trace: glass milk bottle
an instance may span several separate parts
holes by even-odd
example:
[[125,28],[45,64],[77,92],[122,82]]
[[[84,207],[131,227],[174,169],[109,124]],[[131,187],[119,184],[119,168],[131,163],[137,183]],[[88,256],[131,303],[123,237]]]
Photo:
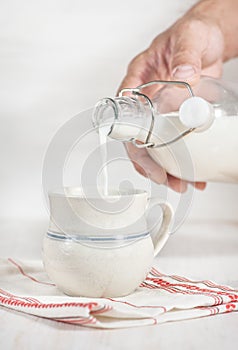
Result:
[[[150,156],[169,173],[174,176],[190,181],[238,182],[238,102],[237,87],[219,80],[206,77],[202,77],[197,85],[192,88],[187,82],[173,81],[153,81],[135,88],[123,89],[116,98],[105,98],[99,101],[95,107],[93,115],[93,125],[110,138],[124,142],[132,142],[136,147],[146,148]],[[151,101],[148,95],[152,88],[159,88]]]

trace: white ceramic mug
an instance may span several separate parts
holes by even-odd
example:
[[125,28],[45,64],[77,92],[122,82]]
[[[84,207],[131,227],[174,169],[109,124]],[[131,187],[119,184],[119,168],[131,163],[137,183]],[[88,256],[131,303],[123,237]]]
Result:
[[[65,188],[61,191],[49,193],[51,217],[48,231],[44,239],[43,248],[43,259],[46,271],[58,288],[66,294],[74,296],[99,297],[115,297],[129,294],[135,290],[145,278],[151,267],[154,256],[162,249],[169,236],[169,227],[173,214],[171,206],[158,198],[148,198],[148,193],[142,190],[109,191],[109,196],[102,198],[88,192],[84,193],[81,188]],[[156,205],[160,206],[163,214],[162,221],[156,224],[153,236],[148,230],[146,217],[149,210]]]

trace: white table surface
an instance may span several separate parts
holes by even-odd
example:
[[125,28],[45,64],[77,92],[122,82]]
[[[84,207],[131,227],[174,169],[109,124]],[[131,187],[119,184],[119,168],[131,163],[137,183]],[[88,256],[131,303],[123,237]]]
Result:
[[[136,328],[113,330],[106,330],[90,329],[51,321],[12,311],[2,307],[0,311],[0,349],[8,350],[12,349],[59,349],[90,349],[94,350],[109,349],[121,350],[126,349],[175,349],[230,349],[235,348],[238,341],[238,313],[233,313],[197,319]],[[156,267],[166,273],[174,273],[197,279],[211,279],[219,283],[227,284],[238,288],[238,222],[226,221],[215,221],[197,222],[193,220],[184,224],[171,238],[155,262]],[[0,257],[11,257],[40,258],[40,249],[42,237],[47,226],[47,222],[35,221],[5,220],[1,222],[2,231],[0,253]]]

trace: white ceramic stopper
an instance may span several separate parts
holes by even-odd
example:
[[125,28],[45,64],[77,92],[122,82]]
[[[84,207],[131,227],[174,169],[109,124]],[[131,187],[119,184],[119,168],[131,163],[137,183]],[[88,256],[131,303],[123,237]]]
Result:
[[196,97],[191,97],[185,100],[181,105],[179,111],[179,118],[182,124],[188,128],[195,128],[197,132],[204,131],[208,129],[212,124],[214,120],[214,111],[212,105],[202,98],[194,96]]

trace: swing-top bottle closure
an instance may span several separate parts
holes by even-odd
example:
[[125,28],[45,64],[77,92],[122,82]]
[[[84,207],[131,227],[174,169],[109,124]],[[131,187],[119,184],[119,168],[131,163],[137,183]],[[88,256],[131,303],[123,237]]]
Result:
[[[189,83],[182,81],[176,81],[154,80],[156,81],[151,81],[134,88],[125,88],[120,91],[117,98],[123,98],[125,93],[131,93],[132,96],[144,99],[149,108],[150,116],[150,122],[147,135],[145,139],[144,143],[139,143],[135,137],[120,139],[120,141],[133,143],[138,148],[158,148],[167,146],[177,141],[193,132],[201,132],[207,130],[213,123],[215,116],[212,105],[204,99],[195,95],[192,88]],[[152,100],[145,94],[141,92],[141,90],[152,85],[177,85],[183,86],[187,89],[190,96],[180,106],[178,113],[180,121],[186,128],[186,129],[176,136],[165,142],[155,144],[157,143],[151,141],[155,120],[155,109]],[[104,123],[103,109],[107,106],[111,107],[113,111],[114,117],[112,122],[107,124],[106,132],[107,136],[112,135],[112,132],[119,119],[120,111],[118,104],[114,98],[103,98],[96,104],[93,115],[93,121],[94,127],[98,128],[102,126]]]

